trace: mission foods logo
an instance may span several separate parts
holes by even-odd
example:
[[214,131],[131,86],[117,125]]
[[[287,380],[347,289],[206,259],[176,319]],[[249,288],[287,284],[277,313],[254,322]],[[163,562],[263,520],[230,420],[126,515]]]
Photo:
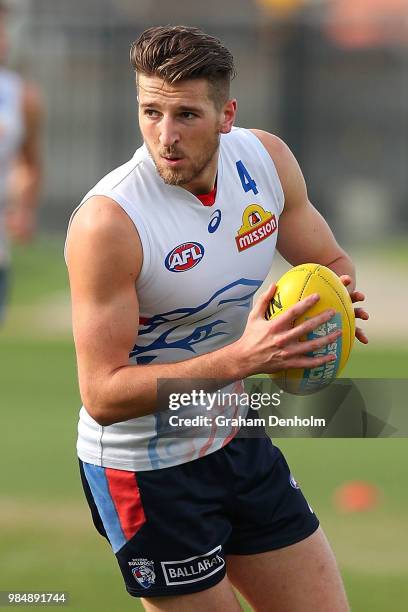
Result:
[[220,554],[222,546],[218,546],[204,555],[191,557],[187,559],[175,561],[165,561],[161,562],[163,572],[167,586],[187,584],[197,582],[205,579],[221,570],[225,567],[225,560]]
[[275,215],[268,211],[265,211],[259,204],[250,204],[244,211],[242,218],[242,224],[235,238],[238,250],[240,252],[245,250],[269,237],[277,228],[277,224]]
[[199,242],[187,242],[179,245],[172,250],[167,256],[165,260],[165,265],[168,270],[174,272],[184,272],[196,266],[200,262],[204,255],[204,248]]

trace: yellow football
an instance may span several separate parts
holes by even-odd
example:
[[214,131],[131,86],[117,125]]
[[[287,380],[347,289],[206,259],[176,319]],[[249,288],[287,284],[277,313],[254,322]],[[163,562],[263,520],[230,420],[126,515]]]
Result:
[[336,360],[315,368],[289,369],[270,374],[281,388],[290,393],[301,395],[313,393],[325,387],[336,378],[347,362],[353,345],[355,332],[355,318],[353,306],[348,292],[338,276],[330,269],[319,264],[307,263],[292,268],[279,279],[274,297],[270,303],[266,315],[268,319],[277,317],[297,302],[310,295],[318,292],[321,299],[293,323],[297,325],[325,310],[331,308],[336,311],[335,316],[329,321],[323,324],[300,340],[311,340],[319,336],[325,335],[338,329],[342,329],[342,335],[335,341],[309,354],[313,357],[332,353],[336,356]]

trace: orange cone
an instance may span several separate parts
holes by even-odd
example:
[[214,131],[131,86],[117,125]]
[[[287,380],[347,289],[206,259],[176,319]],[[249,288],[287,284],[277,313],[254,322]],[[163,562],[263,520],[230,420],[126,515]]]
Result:
[[374,485],[365,481],[353,481],[345,483],[337,488],[334,493],[334,503],[337,509],[343,512],[361,512],[371,510],[378,505],[380,496],[380,490]]

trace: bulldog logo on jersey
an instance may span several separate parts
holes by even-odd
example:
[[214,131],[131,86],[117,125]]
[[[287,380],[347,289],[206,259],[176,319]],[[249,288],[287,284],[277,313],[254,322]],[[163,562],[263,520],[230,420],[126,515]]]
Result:
[[235,239],[237,246],[239,252],[243,251],[263,240],[267,238],[275,232],[277,228],[276,216],[269,211],[265,211],[259,204],[251,204],[243,211],[242,224]]
[[199,242],[190,242],[186,243],[183,243],[174,248],[166,257],[165,261],[165,265],[168,270],[174,272],[184,272],[196,266],[200,262],[204,255],[204,248]]

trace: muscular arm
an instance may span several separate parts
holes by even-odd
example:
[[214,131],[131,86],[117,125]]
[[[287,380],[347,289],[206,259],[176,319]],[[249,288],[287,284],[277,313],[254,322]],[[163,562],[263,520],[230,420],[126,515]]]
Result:
[[349,256],[338,244],[328,224],[308,199],[306,184],[300,168],[293,154],[284,142],[277,137],[261,130],[252,130],[268,151],[274,162],[283,188],[285,199],[285,205],[279,221],[279,233],[277,246],[278,250],[287,261],[293,265],[309,262],[319,263],[330,268],[338,275],[349,275],[352,279],[352,290],[355,285],[355,273],[354,266]]
[[[309,201],[305,181],[300,168],[293,154],[284,142],[277,137],[261,130],[252,130],[266,148],[274,162],[281,182],[285,199],[285,205],[279,221],[279,232],[277,246],[278,250],[287,261],[293,265],[310,262],[324,265],[332,269],[340,278],[349,291],[352,302],[359,302],[365,299],[364,293],[355,290],[356,279],[354,264],[346,252],[338,245],[332,232],[326,221]],[[356,327],[356,338],[365,345],[368,340],[362,328]],[[367,312],[362,308],[355,308],[355,317],[365,320],[369,319]]]
[[142,248],[137,232],[131,221],[118,205],[108,198],[96,197],[85,203],[75,216],[69,234],[67,246],[67,260],[71,287],[74,336],[77,354],[80,391],[85,406],[95,420],[104,425],[148,414],[156,409],[156,387],[158,378],[219,378],[229,380],[240,378],[240,372],[229,348],[181,362],[168,364],[128,365],[129,353],[136,341],[139,315],[138,301],[135,285],[142,263]]
[[[293,320],[313,304],[317,298],[308,298],[273,321],[266,321],[264,314],[275,289],[273,285],[251,311],[243,336],[239,340],[216,351],[184,361],[166,364],[128,365],[128,355],[136,342],[139,312],[135,283],[141,269],[143,253],[139,237],[130,219],[116,203],[108,198],[98,196],[90,199],[79,209],[72,222],[67,243],[67,260],[71,289],[74,339],[76,345],[80,391],[83,402],[91,416],[102,426],[152,413],[157,409],[157,379],[169,378],[184,379],[210,379],[221,384],[261,372],[270,372],[287,367],[314,367],[330,360],[331,356],[313,358],[305,356],[310,351],[334,339],[332,334],[319,341],[299,343],[297,339],[307,331],[302,325],[292,330]],[[308,323],[311,330],[334,314],[327,313],[311,319]]]
[[8,229],[12,237],[21,241],[29,240],[34,232],[42,174],[40,147],[42,116],[42,105],[39,92],[33,84],[25,84],[23,96],[24,138],[15,162],[10,181],[10,204],[7,214]]

